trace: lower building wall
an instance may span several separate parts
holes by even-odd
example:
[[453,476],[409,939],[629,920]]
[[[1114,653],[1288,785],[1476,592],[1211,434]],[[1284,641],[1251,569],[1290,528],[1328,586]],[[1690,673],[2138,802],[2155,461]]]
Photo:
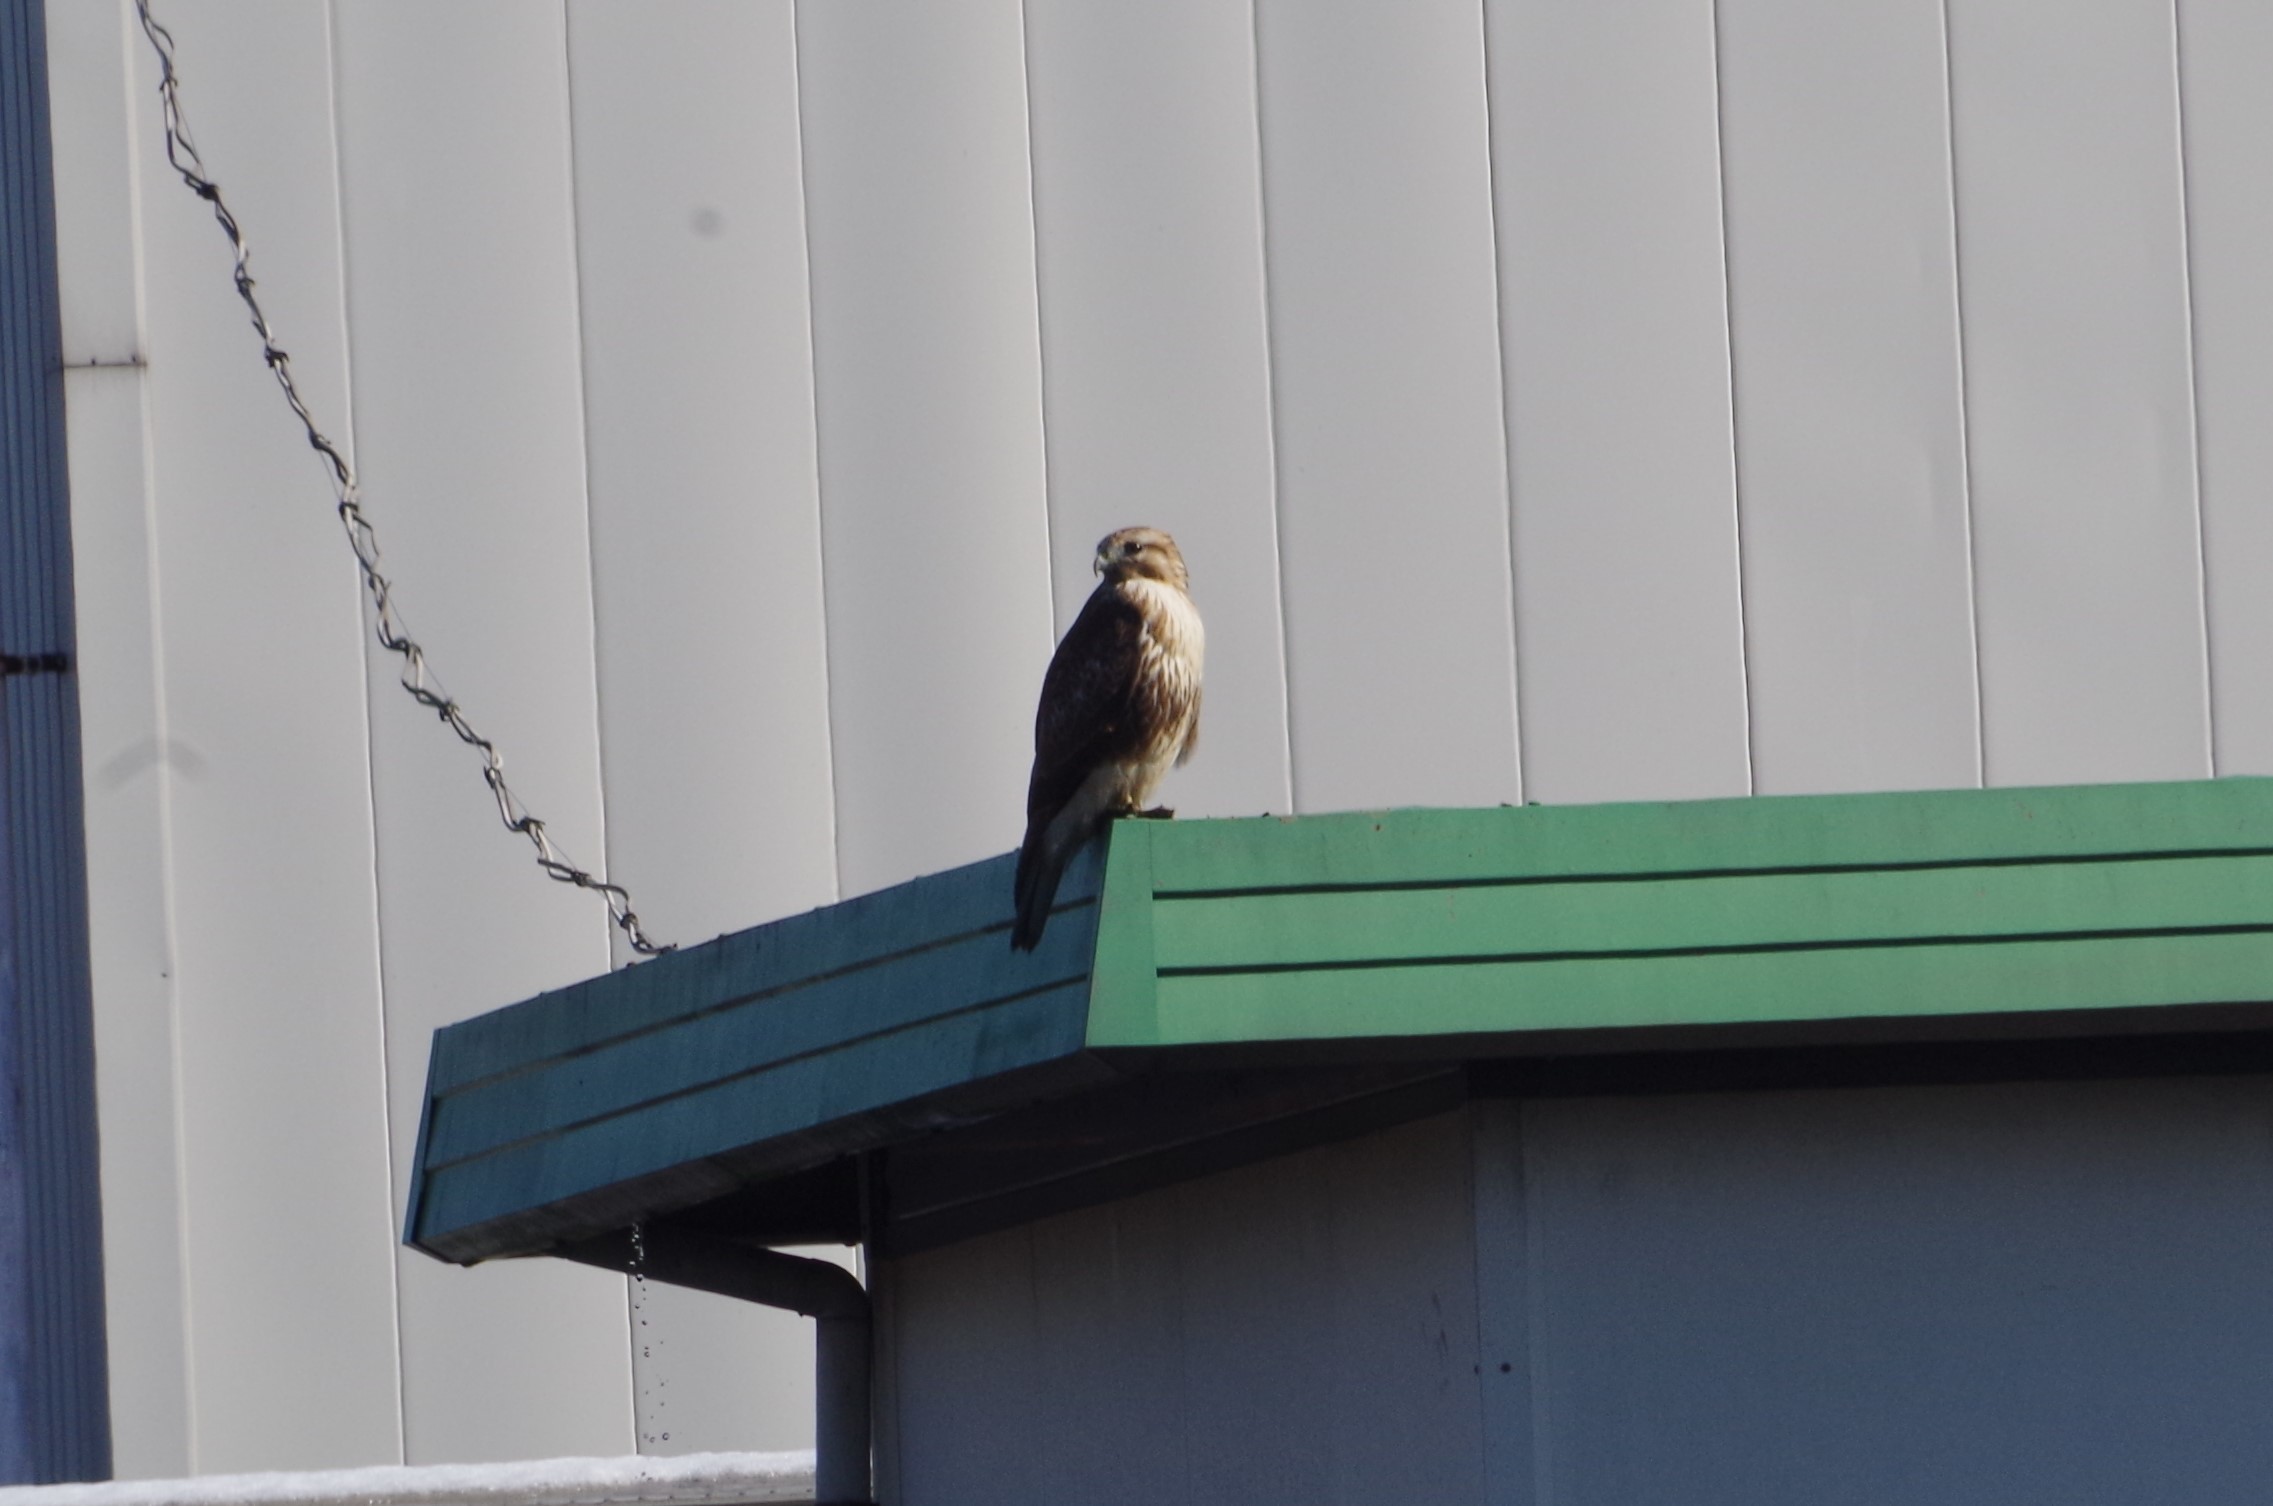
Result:
[[911,1506],[1022,1506],[1026,1503],[1259,1506],[1478,1500],[1481,1452],[1468,1121],[1454,1114],[879,1265],[886,1379],[881,1498]]
[[2233,1078],[1569,1101],[1497,1108],[1479,1122],[1480,1164],[1520,1162],[1527,1248],[1492,1261],[1492,1280],[1513,1293],[1499,1345],[1532,1356],[1529,1397],[1497,1414],[1487,1435],[1505,1442],[1506,1502],[1741,1503],[1889,1500],[1950,1502],[2263,1501],[2273,1465],[2273,1283],[2273,1082]]
[[2273,1080],[2232,1078],[1499,1102],[878,1266],[883,1335],[882,1492],[896,1506],[1084,1502],[1319,1503],[1812,1503],[1828,1500],[2259,1502],[2273,1468],[2273,1288]]

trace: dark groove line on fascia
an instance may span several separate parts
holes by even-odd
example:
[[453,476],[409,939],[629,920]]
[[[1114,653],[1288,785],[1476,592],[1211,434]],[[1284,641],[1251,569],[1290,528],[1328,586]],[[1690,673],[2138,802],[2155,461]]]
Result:
[[[1670,947],[1458,954],[1247,964],[1164,966],[1157,970],[1161,979],[1198,977],[1576,962],[1641,961],[1818,952],[1989,946],[2103,940],[2141,940],[2273,934],[2273,922],[2216,925],[1824,939],[1781,942],[1753,942]],[[2273,979],[2268,980],[2268,993],[2273,996]]]
[[[725,999],[682,1014],[677,1014],[560,1050],[554,1054],[456,1082],[434,1095],[438,1099],[458,1095],[482,1086],[518,1077],[668,1030],[679,1028],[729,1011],[883,967],[989,935],[1007,935],[1013,921],[1005,920],[888,953],[866,958]],[[1050,910],[1053,917],[1098,904],[1098,897],[1093,896],[1064,903]],[[1085,971],[1058,981],[1074,981],[1088,977]]]
[[[427,1179],[454,1167],[543,1141],[554,1139],[636,1113],[642,1113],[676,1101],[704,1094],[799,1063],[995,1008],[1006,1006],[1088,981],[1086,974],[1055,980],[1012,993],[986,999],[746,1066],[725,1074],[600,1113],[561,1123],[509,1140],[483,1145],[446,1159],[427,1161],[425,1169]],[[438,1097],[438,1104],[454,1094],[455,1090]]]
[[1276,896],[1701,881],[1727,879],[2120,864],[2188,860],[2273,858],[2273,847],[2238,847],[1889,861],[1767,865],[1685,869],[1288,884],[1214,888],[1160,888],[1155,891],[1156,902]]

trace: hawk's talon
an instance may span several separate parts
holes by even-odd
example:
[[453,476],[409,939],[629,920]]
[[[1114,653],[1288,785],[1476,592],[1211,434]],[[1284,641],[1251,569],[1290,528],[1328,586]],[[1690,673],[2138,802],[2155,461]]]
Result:
[[1109,820],[1130,819],[1157,820],[1173,819],[1176,813],[1172,808],[1161,806],[1144,809],[1124,806],[1112,809],[1108,814]]

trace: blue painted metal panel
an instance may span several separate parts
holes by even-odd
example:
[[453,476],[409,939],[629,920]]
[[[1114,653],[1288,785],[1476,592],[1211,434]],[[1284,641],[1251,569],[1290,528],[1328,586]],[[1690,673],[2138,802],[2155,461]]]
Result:
[[0,1478],[30,1482],[106,1478],[110,1471],[77,693],[44,28],[41,0],[0,0],[0,1196],[0,1360],[11,1372],[0,1390]]
[[[19,1482],[36,1478],[30,1426],[29,1281],[30,1236],[20,1104],[23,1067],[16,1024],[21,1017],[23,1004],[17,961],[20,944],[11,857],[8,845],[0,841],[0,1094],[0,1207],[0,1479]],[[0,691],[0,833],[12,830],[6,707],[7,695]]]

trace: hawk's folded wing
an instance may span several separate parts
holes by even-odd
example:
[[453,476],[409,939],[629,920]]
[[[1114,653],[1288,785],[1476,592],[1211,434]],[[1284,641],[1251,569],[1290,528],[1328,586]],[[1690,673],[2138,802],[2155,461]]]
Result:
[[1104,764],[1137,755],[1149,733],[1140,691],[1144,622],[1138,609],[1108,583],[1095,590],[1057,649],[1045,677],[1036,716],[1036,753],[1026,806],[1030,826],[1046,825],[1073,797],[1093,770]]

